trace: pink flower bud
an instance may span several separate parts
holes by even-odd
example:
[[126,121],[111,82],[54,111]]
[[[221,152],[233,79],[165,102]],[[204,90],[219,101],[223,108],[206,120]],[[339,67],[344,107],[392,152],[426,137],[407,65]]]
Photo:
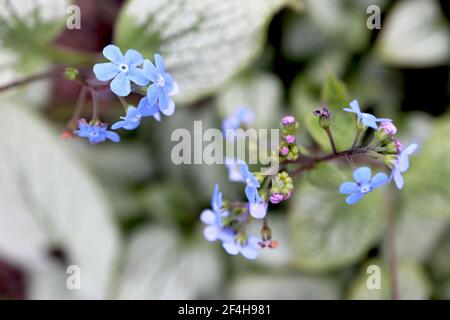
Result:
[[274,193],[270,196],[269,200],[271,203],[276,204],[280,203],[284,198],[282,194],[280,193]]
[[283,157],[284,156],[288,155],[289,151],[289,148],[285,146],[284,146],[280,148],[280,153]]
[[281,124],[285,126],[294,124],[296,121],[294,117],[289,115],[284,117],[283,117],[281,121]]
[[397,153],[401,153],[403,150],[403,145],[399,139],[393,139],[394,145],[395,143]]
[[293,192],[288,192],[287,194],[283,196],[283,200],[287,200],[291,197],[292,193]]
[[295,143],[296,139],[295,136],[291,135],[286,135],[284,138],[284,139],[288,144],[292,144]]
[[383,130],[387,134],[391,136],[396,134],[397,130],[396,126],[394,125],[392,121],[383,121],[380,125],[380,130]]

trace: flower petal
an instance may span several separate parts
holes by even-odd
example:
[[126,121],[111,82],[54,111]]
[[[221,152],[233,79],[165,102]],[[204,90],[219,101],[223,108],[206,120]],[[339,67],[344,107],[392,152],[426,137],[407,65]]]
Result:
[[125,62],[125,61],[120,49],[117,46],[113,45],[107,45],[103,50],[103,54],[106,58],[115,63],[118,64]]
[[167,94],[166,94],[162,88],[161,87],[158,91],[158,98],[159,108],[162,112],[163,111],[167,109],[168,109],[169,105],[169,98]]
[[226,242],[228,243],[223,243],[223,247],[228,254],[233,255],[237,255],[239,252],[239,247],[236,243],[232,242]]
[[368,167],[362,167],[357,169],[353,172],[353,176],[356,182],[361,183],[367,183],[370,181],[371,177],[371,169]]
[[266,216],[267,212],[267,203],[266,203],[263,201],[259,201],[257,202],[251,202],[249,205],[249,209],[251,216],[255,218],[256,219],[262,219]]
[[248,259],[252,259],[250,260],[257,258],[258,254],[258,249],[248,245],[244,247],[242,247],[240,251],[243,256]]
[[381,186],[387,183],[389,179],[387,175],[384,173],[378,173],[372,178],[372,182],[371,186],[372,188],[376,188]]
[[418,146],[418,144],[414,144],[416,143],[412,144],[405,149],[402,153],[403,154],[409,155],[408,156],[412,154],[417,150]]
[[144,86],[148,85],[149,81],[144,75],[142,69],[135,67],[130,67],[130,68],[127,74],[130,80],[140,86]]
[[119,142],[120,140],[120,136],[116,133],[108,130],[105,134],[105,138],[106,138],[114,142]]
[[175,111],[175,102],[173,100],[169,100],[168,108],[164,110],[161,110],[161,111],[164,115],[169,116],[173,115]]
[[393,178],[398,189],[402,189],[404,186],[404,180],[400,171],[398,170],[393,170],[392,173]]
[[116,95],[124,97],[130,94],[131,90],[130,80],[128,78],[125,73],[121,72],[114,78],[110,84],[111,89]]
[[127,122],[125,121],[119,121],[115,123],[111,126],[111,129],[116,130],[120,128],[123,128]]
[[109,63],[103,63],[95,64],[93,68],[93,71],[97,79],[101,81],[108,81],[114,78],[119,72],[117,66],[112,63],[108,62]]
[[143,63],[144,60],[141,54],[137,51],[133,49],[129,49],[125,54],[124,60],[126,64],[127,64],[131,67],[135,67]]
[[158,111],[157,113],[153,115],[154,119],[158,121],[159,122],[161,122],[161,115]]
[[349,103],[351,104],[349,104],[352,109],[355,113],[361,113],[360,107],[358,101],[356,100],[354,100]]
[[144,76],[148,79],[153,82],[157,82],[159,79],[159,75],[157,70],[153,64],[150,60],[146,59],[144,62],[143,67]]
[[218,233],[219,229],[214,225],[210,225],[212,226],[205,227],[204,230],[204,236],[206,239],[207,240],[211,242],[216,241],[218,238]]
[[159,73],[164,74],[166,73],[165,69],[165,65],[164,60],[161,55],[157,54],[154,55],[156,67]]
[[343,194],[351,194],[355,193],[359,191],[359,189],[356,184],[357,183],[349,182],[348,181],[342,183],[339,188],[339,192]]
[[143,97],[140,101],[138,107],[140,114],[145,117],[146,116],[154,116],[157,112],[158,114],[158,108],[156,103],[150,104],[148,103],[148,99],[147,97]]
[[203,210],[200,216],[200,220],[205,224],[210,225],[215,224],[216,219],[216,215],[212,210],[208,209],[205,209],[207,210]]
[[356,203],[362,199],[364,195],[364,194],[360,193],[360,192],[352,194],[345,199],[346,203],[352,205]]

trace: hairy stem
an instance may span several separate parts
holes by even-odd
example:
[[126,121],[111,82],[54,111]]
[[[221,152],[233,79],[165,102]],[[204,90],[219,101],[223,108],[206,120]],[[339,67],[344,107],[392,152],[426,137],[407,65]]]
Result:
[[49,70],[44,72],[43,72],[18,80],[9,83],[2,86],[0,86],[0,92],[27,84],[32,82],[49,78],[56,76],[60,73],[55,70]]
[[329,127],[325,129],[326,132],[332,148],[334,154],[337,154],[337,150],[335,144],[333,136],[330,128]]
[[354,140],[352,144],[351,149],[354,149],[358,146],[361,135],[363,131],[358,128],[357,129]]
[[398,300],[398,279],[397,256],[396,252],[395,215],[395,209],[393,195],[390,191],[389,193],[388,198],[387,221],[387,240],[388,260],[388,264],[390,277],[391,297],[392,300]]

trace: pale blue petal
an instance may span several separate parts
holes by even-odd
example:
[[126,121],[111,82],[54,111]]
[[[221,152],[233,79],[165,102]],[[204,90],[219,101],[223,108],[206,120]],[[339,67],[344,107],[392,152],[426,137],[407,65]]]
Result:
[[372,182],[371,186],[372,188],[376,188],[381,186],[387,183],[389,179],[387,175],[384,173],[378,173],[372,178]]
[[165,69],[165,65],[164,60],[159,54],[156,54],[154,55],[156,67],[158,71],[160,74],[164,74],[166,73]]
[[258,249],[248,246],[244,246],[246,247],[242,247],[240,251],[243,256],[248,259],[252,259],[250,260],[257,258],[258,254]]
[[124,121],[119,121],[115,123],[111,126],[111,129],[116,130],[124,127],[124,125],[128,122]]
[[168,109],[169,105],[169,98],[167,94],[166,94],[162,88],[161,87],[158,91],[158,97],[159,109],[162,111]]
[[151,84],[153,85],[150,85],[147,91],[147,102],[151,105],[155,104],[157,103],[159,87],[157,85]]
[[136,84],[140,86],[144,86],[148,85],[149,81],[144,75],[142,69],[141,69],[134,67],[130,67],[130,68],[127,74],[130,80]]
[[235,233],[230,229],[221,229],[218,236],[219,240],[220,240],[225,243],[230,243],[234,242],[235,238]]
[[418,146],[418,144],[414,144],[416,143],[412,144],[405,149],[402,153],[403,154],[408,155],[408,156],[412,154],[417,150]]
[[124,63],[125,61],[120,49],[117,46],[113,45],[107,45],[103,50],[103,54],[106,58],[115,63],[118,64]]
[[111,89],[116,95],[124,97],[129,95],[131,91],[131,88],[130,81],[126,75],[122,72],[120,72],[114,79],[110,84]]
[[200,216],[200,220],[204,223],[208,225],[212,225],[215,224],[216,219],[216,215],[212,210],[208,209],[204,210],[203,210]]
[[153,115],[154,119],[158,121],[159,122],[161,122],[161,114],[158,112]]
[[218,238],[218,234],[219,230],[216,226],[210,225],[212,226],[205,227],[204,230],[204,236],[206,239],[207,240],[211,242],[216,241]]
[[357,187],[356,183],[350,182],[347,181],[342,183],[339,188],[339,192],[343,194],[352,194],[358,192],[359,190],[358,185]]
[[149,105],[147,97],[143,97],[140,101],[138,107],[139,111],[142,116],[154,116],[157,112],[158,114],[158,108],[156,103],[150,104]]
[[265,217],[267,213],[267,203],[263,202],[265,201],[260,201],[258,202],[251,202],[249,205],[249,209],[250,213],[253,217],[257,219],[261,219]]
[[227,243],[223,243],[223,247],[228,254],[233,255],[237,255],[239,252],[239,247],[236,243],[232,242],[225,242]]
[[159,80],[159,76],[158,72],[153,64],[150,60],[146,59],[144,62],[143,68],[144,76],[148,78],[149,80],[153,82],[157,82]]
[[133,49],[129,49],[125,54],[125,58],[124,56],[125,63],[129,65],[131,67],[135,67],[143,63],[143,58],[141,54],[137,51]]
[[118,142],[120,141],[120,137],[117,133],[110,131],[106,131],[105,136],[108,139],[114,142]]
[[357,169],[353,172],[353,176],[356,182],[361,183],[368,183],[371,178],[371,169],[368,167],[362,167]]
[[347,108],[343,108],[344,111],[352,113],[358,113],[353,110],[354,109]]
[[354,100],[349,104],[352,109],[355,113],[361,113],[360,107],[358,101],[356,100]]
[[356,203],[362,199],[364,195],[363,194],[358,192],[351,195],[346,198],[346,203],[351,205]]
[[175,111],[175,102],[173,100],[169,100],[168,108],[164,110],[161,110],[161,111],[164,115],[169,116],[173,115]]
[[109,63],[103,63],[95,64],[93,68],[93,71],[97,79],[101,81],[108,81],[114,78],[119,72],[117,66],[112,63],[108,62]]
[[393,178],[398,189],[402,189],[404,186],[404,180],[400,171],[397,170],[393,170],[392,173]]
[[124,129],[129,130],[133,130],[137,128],[140,124],[140,121],[129,121],[131,122],[127,122],[126,125],[123,126]]

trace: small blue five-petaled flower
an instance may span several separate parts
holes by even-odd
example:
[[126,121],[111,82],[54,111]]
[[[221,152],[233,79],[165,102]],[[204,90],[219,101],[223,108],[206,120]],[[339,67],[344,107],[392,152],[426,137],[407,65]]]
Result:
[[260,238],[252,235],[247,238],[245,242],[234,241],[232,242],[223,242],[223,246],[227,253],[231,255],[236,255],[240,253],[247,259],[253,259],[257,258],[259,252],[260,246],[259,247]]
[[412,144],[409,146],[400,153],[394,163],[394,166],[392,170],[391,174],[389,178],[389,183],[393,178],[395,182],[398,189],[402,189],[404,185],[404,180],[402,176],[402,173],[406,172],[409,168],[409,156],[413,154],[419,146],[416,144]]
[[260,184],[254,175],[250,172],[246,163],[240,160],[238,160],[241,176],[242,174],[242,179],[246,184],[245,193],[248,201],[248,205],[249,211],[252,216],[257,219],[261,219],[265,217],[267,213],[268,204],[259,196],[258,189],[260,186]]
[[103,50],[103,55],[112,62],[95,64],[93,68],[93,71],[97,79],[101,81],[108,81],[113,79],[110,84],[111,89],[117,96],[128,96],[131,91],[131,85],[130,81],[135,83],[140,86],[146,86],[150,81],[145,77],[142,69],[138,67],[143,63],[143,58],[140,53],[133,49],[128,50],[124,56],[119,48],[114,45],[108,45]]
[[219,190],[219,187],[216,183],[214,190],[211,203],[212,211],[211,209],[207,209],[202,212],[200,218],[203,223],[207,225],[204,230],[204,235],[207,240],[212,242],[218,240],[225,242],[233,242],[235,237],[234,233],[231,229],[222,227],[222,218],[228,216],[228,211],[222,212],[222,208],[223,204],[222,199],[222,194]]
[[83,138],[87,138],[91,144],[97,144],[103,142],[108,139],[114,142],[120,142],[120,136],[116,133],[107,129],[107,125],[103,123],[98,122],[98,123],[91,124],[87,123],[85,119],[78,120],[78,130],[75,130],[74,133]]
[[127,112],[125,117],[121,117],[122,120],[115,123],[110,127],[114,130],[121,128],[123,128],[127,130],[132,130],[136,129],[139,125],[141,121],[142,116],[139,111],[136,107],[131,106],[127,108]]
[[343,109],[344,111],[356,114],[358,123],[360,123],[366,127],[369,127],[374,129],[378,129],[377,121],[378,122],[388,122],[393,120],[382,118],[377,118],[373,115],[368,113],[361,112],[361,110],[359,104],[357,100],[354,100],[349,104],[351,108],[345,108]]
[[175,110],[175,102],[170,98],[179,93],[179,87],[170,74],[166,72],[164,59],[158,54],[154,54],[156,67],[150,60],[146,59],[143,66],[143,75],[152,83],[147,90],[147,101],[144,101],[152,107],[157,100],[157,105],[160,112],[167,116],[171,116]]
[[388,182],[388,176],[383,173],[378,173],[371,179],[371,169],[367,167],[362,167],[357,169],[353,173],[353,175],[355,182],[351,182],[347,181],[341,184],[339,190],[340,193],[349,195],[346,199],[346,204],[354,204],[361,200],[366,194],[372,191],[376,188],[382,186]]

